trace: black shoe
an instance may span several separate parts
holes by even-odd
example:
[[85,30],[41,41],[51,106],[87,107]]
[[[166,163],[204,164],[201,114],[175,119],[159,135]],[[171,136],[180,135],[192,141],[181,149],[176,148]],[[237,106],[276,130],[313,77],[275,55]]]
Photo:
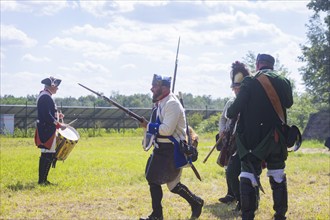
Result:
[[194,219],[198,218],[201,214],[203,205],[204,205],[204,200],[196,196],[196,200],[197,200],[196,204],[192,206],[192,214],[190,219]]
[[151,214],[152,215],[147,216],[149,217],[140,218],[140,220],[163,220],[163,216],[160,216],[158,217]]
[[235,199],[234,197],[230,195],[226,195],[225,197],[219,199],[220,202],[224,203],[228,204],[226,203],[230,203],[236,200]]
[[48,185],[56,185],[52,183],[47,180],[43,182],[38,182],[39,185],[47,186]]

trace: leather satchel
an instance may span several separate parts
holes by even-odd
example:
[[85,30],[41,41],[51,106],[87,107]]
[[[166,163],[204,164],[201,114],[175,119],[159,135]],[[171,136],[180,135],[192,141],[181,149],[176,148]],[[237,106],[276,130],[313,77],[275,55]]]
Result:
[[268,77],[264,74],[260,74],[257,78],[257,79],[263,87],[273,107],[276,112],[282,123],[282,131],[285,137],[287,147],[290,148],[294,146],[294,151],[298,150],[300,148],[302,141],[301,134],[299,129],[296,125],[289,126],[285,121],[284,113],[282,107],[279,97],[276,91],[270,81]]

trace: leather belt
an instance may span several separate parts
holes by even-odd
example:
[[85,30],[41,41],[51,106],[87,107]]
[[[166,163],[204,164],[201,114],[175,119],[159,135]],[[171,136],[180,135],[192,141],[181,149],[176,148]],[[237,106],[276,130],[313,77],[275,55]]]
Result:
[[171,141],[167,138],[156,138],[156,142],[159,143],[172,143],[172,141]]

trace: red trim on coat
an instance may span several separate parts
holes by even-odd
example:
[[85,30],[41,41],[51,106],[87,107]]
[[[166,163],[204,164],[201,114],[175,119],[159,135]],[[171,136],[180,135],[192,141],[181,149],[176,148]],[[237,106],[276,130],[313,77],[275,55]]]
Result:
[[49,150],[50,149],[51,149],[55,136],[56,138],[56,133],[55,133],[44,143],[41,142],[38,132],[38,129],[36,129],[35,134],[35,138],[34,136],[35,143],[38,148],[45,148]]

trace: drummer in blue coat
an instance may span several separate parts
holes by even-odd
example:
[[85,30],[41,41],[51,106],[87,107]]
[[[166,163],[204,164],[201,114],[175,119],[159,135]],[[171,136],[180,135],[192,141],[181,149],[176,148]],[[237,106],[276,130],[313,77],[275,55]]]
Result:
[[38,184],[43,185],[47,185],[51,184],[47,179],[47,178],[52,162],[55,161],[56,137],[56,130],[61,128],[65,130],[66,126],[58,121],[59,119],[63,119],[64,115],[57,111],[57,106],[53,99],[52,95],[56,93],[61,82],[61,80],[53,77],[42,79],[41,83],[44,84],[44,90],[40,91],[39,95],[37,99],[37,128],[35,134],[35,143],[37,147],[41,149],[41,155],[39,161],[39,177]]

